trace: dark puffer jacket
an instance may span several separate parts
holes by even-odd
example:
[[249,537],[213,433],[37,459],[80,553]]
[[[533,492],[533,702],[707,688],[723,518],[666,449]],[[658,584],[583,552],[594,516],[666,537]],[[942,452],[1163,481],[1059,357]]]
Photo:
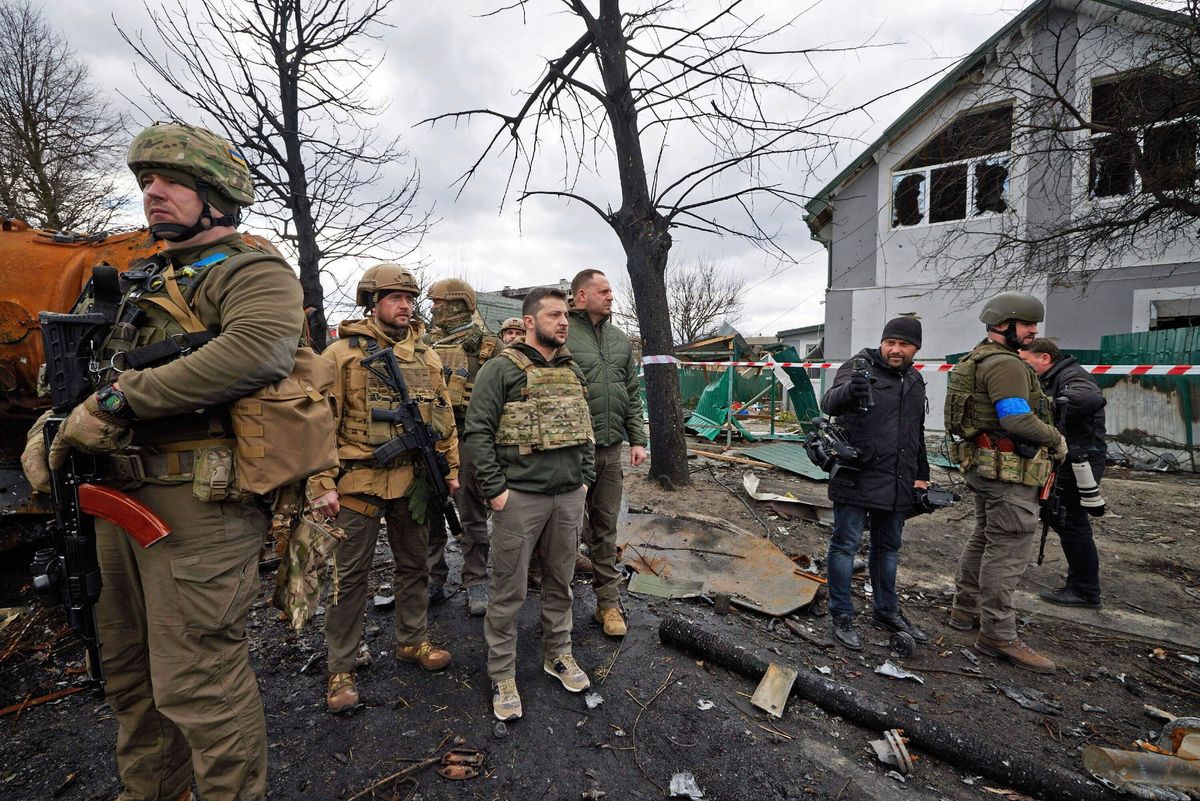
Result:
[[914,481],[928,480],[929,472],[924,439],[924,422],[926,411],[925,381],[911,366],[901,371],[894,370],[883,361],[877,349],[865,349],[855,356],[867,359],[873,380],[874,406],[863,413],[849,391],[849,383],[853,373],[853,359],[849,359],[838,369],[831,386],[822,397],[821,408],[845,429],[850,443],[862,453],[861,470],[840,470],[829,486],[829,496],[832,501],[874,509],[904,512],[911,510]]
[[[1106,452],[1105,411],[1106,400],[1096,382],[1078,362],[1074,356],[1063,355],[1038,379],[1045,393],[1053,402],[1059,398],[1066,398],[1066,416],[1063,434],[1072,451],[1076,450],[1102,454]],[[1056,408],[1056,419],[1060,416]]]

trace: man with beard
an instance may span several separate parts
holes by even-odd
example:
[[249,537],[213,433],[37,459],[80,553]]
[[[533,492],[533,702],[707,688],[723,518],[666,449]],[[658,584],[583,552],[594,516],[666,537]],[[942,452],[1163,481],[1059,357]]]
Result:
[[484,625],[494,717],[504,721],[521,717],[523,711],[516,683],[517,616],[526,596],[529,559],[536,548],[543,567],[541,603],[543,665],[545,672],[559,680],[569,692],[582,692],[591,682],[571,654],[572,600],[571,583],[587,488],[594,482],[594,454],[592,428],[583,375],[565,347],[568,330],[567,296],[560,290],[541,287],[528,293],[522,307],[526,339],[508,346],[479,370],[466,419],[465,445],[476,468],[478,481],[493,510],[491,594]]
[[929,471],[924,441],[925,381],[911,365],[922,340],[921,322],[912,317],[897,317],[885,325],[879,349],[865,349],[840,367],[820,406],[844,428],[850,445],[862,454],[857,463],[835,470],[829,483],[829,497],[834,503],[834,524],[827,557],[829,608],[835,640],[851,650],[861,650],[864,642],[854,626],[854,608],[851,596],[852,568],[865,525],[870,525],[869,573],[873,590],[873,623],[886,630],[909,633],[917,642],[927,642],[930,636],[909,621],[899,607],[895,581],[903,524],[913,505],[914,491],[928,488]]
[[501,325],[500,332],[500,337],[503,345],[507,346],[524,337],[524,327],[521,318],[513,317],[504,320]]

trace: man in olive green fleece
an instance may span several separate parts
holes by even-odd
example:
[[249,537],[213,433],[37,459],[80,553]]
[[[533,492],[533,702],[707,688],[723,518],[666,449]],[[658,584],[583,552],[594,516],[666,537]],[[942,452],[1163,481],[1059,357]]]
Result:
[[[96,520],[96,546],[103,587],[96,609],[108,701],[118,725],[116,760],[123,788],[119,801],[171,801],[189,797],[193,778],[205,801],[265,799],[267,755],[264,712],[248,653],[245,622],[258,588],[257,561],[269,520],[261,497],[240,491],[231,467],[235,437],[229,414],[230,403],[290,374],[303,327],[302,291],[293,271],[280,257],[246,244],[236,230],[241,210],[254,201],[247,163],[230,144],[203,128],[163,123],[144,130],[132,143],[127,162],[137,177],[151,234],[168,244],[164,251],[129,270],[118,315],[130,325],[114,328],[100,346],[99,363],[133,362],[139,345],[183,338],[185,321],[217,334],[200,348],[160,357],[138,369],[97,376],[96,392],[68,415],[50,449],[50,466],[60,468],[71,450],[114,455],[103,460],[117,485],[163,518],[173,532],[146,550],[112,524]],[[35,487],[45,482],[45,457],[32,441],[23,459]],[[226,465],[221,475],[200,466]]]
[[558,679],[569,692],[581,692],[591,684],[571,654],[572,598],[571,582],[587,487],[594,481],[594,452],[583,377],[564,345],[568,329],[566,295],[558,289],[538,288],[528,294],[522,307],[526,338],[511,345],[480,368],[466,416],[464,443],[476,468],[478,481],[494,512],[491,545],[492,572],[484,631],[488,649],[488,673],[493,685],[493,714],[500,720],[514,720],[523,714],[516,682],[517,616],[526,596],[529,559],[536,548],[544,568],[541,600],[542,646],[545,672]]
[[589,550],[594,574],[593,586],[596,598],[595,619],[600,622],[606,635],[623,636],[628,630],[620,608],[620,576],[616,567],[617,540],[616,526],[623,490],[621,458],[622,442],[629,440],[631,465],[636,467],[646,459],[646,440],[639,389],[638,366],[627,334],[611,323],[613,292],[605,274],[595,269],[584,269],[572,281],[573,309],[571,313],[567,345],[587,380],[588,399],[595,439],[595,481],[588,493],[583,539]]

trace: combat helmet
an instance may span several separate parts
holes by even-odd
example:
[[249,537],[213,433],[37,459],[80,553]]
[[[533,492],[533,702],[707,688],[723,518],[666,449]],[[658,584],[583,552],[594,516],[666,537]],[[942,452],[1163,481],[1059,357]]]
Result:
[[378,292],[395,291],[403,291],[417,297],[420,293],[420,287],[413,273],[408,269],[394,263],[380,263],[367,269],[360,279],[356,289],[356,304],[368,310],[373,309]]
[[[199,218],[190,227],[174,223],[156,223],[151,226],[151,233],[157,238],[185,240],[214,226],[236,226],[240,219],[240,210],[254,203],[253,181],[246,160],[236,148],[219,136],[203,128],[179,123],[158,123],[142,131],[131,142],[126,164],[140,181],[144,173],[151,171],[161,172],[192,187],[200,197],[203,205]],[[209,202],[209,192],[214,193],[226,214],[214,218]]]
[[516,330],[524,334],[524,325],[522,319],[517,317],[512,317],[504,320],[501,325],[499,331],[501,335],[507,330]]
[[990,327],[1000,325],[1009,320],[1015,320],[1028,323],[1035,323],[1044,321],[1044,306],[1040,300],[1029,294],[1012,291],[1006,291],[993,296],[984,305],[980,313],[980,321]]
[[446,278],[435,282],[428,291],[429,300],[460,300],[464,301],[470,312],[475,312],[477,307],[476,300],[476,293],[469,283],[461,279],[455,278]]

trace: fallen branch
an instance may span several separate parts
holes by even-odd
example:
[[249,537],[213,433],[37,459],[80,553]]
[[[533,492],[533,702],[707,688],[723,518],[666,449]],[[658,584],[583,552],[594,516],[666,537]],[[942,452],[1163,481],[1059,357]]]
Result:
[[0,717],[15,713],[19,713],[28,708],[56,700],[83,691],[84,687],[77,686],[53,692],[36,698],[27,698],[20,703],[0,709]]
[[770,464],[757,460],[740,457],[731,456],[724,454],[699,450],[689,450],[690,454],[704,457],[715,460],[756,467],[762,469],[767,469],[772,467]]

